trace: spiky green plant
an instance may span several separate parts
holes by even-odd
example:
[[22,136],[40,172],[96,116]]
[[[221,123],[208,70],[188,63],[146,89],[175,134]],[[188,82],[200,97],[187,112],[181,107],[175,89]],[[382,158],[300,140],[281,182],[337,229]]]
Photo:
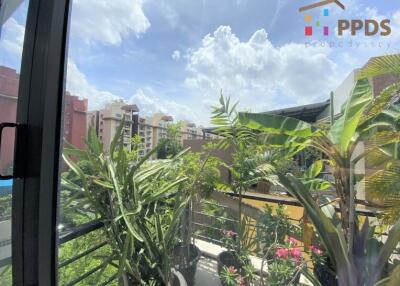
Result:
[[[190,199],[189,195],[180,193],[180,187],[188,178],[177,175],[171,176],[171,172],[176,169],[176,164],[179,164],[182,153],[168,160],[150,162],[149,159],[156,150],[139,160],[130,161],[122,143],[122,123],[112,142],[109,151],[104,149],[94,130],[90,128],[85,151],[74,148],[65,148],[63,157],[65,161],[78,178],[79,182],[69,180],[65,177],[62,178],[62,187],[78,195],[75,199],[82,199],[82,203],[90,205],[98,219],[102,220],[105,224],[108,235],[108,239],[114,253],[112,258],[113,265],[118,265],[118,274],[124,285],[150,284],[157,285],[168,285],[172,278],[172,254],[179,228],[180,219]],[[75,160],[87,162],[92,172],[88,174],[70,157],[72,156]]]

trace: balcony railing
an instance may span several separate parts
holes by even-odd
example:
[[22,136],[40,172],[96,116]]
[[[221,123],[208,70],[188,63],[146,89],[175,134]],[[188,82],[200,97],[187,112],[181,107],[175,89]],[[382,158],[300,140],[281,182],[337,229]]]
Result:
[[[193,229],[193,237],[194,241],[201,241],[218,246],[222,246],[221,238],[208,236],[203,234],[206,231],[211,231],[216,234],[220,232],[221,228],[213,226],[212,222],[218,221],[222,218],[203,211],[203,207],[193,208],[193,217],[192,221]],[[93,221],[62,233],[59,239],[59,244],[61,249],[67,243],[86,236],[96,231],[102,230],[104,226],[103,222],[99,221]],[[108,246],[108,242],[104,239],[99,241],[92,246],[88,246],[83,250],[76,249],[76,254],[63,260],[59,261],[58,268],[60,272],[67,267],[76,262],[89,256],[92,256],[95,252]],[[265,204],[280,204],[290,206],[301,207],[299,203],[293,198],[287,197],[277,197],[259,194],[246,194],[242,197],[248,200],[245,204],[251,207],[250,201]],[[98,273],[108,265],[112,260],[111,255],[107,258],[103,259],[102,263],[82,273],[74,273],[67,282],[63,283],[62,285],[72,286],[80,283],[92,275]],[[213,205],[224,209],[229,212],[233,210],[228,206],[220,202],[213,202],[202,200],[202,206],[209,205]],[[376,212],[368,209],[361,208],[357,210],[360,215],[372,217],[376,216]],[[108,285],[117,280],[117,270],[115,274],[111,275],[102,281],[99,285]],[[10,256],[0,260],[0,269],[5,266],[10,265],[12,261]],[[215,258],[215,253],[209,253],[206,248],[201,249],[203,255],[209,258]],[[237,220],[231,217],[225,217],[223,221],[235,224]],[[11,240],[4,241],[0,242],[0,247],[11,244]],[[238,195],[231,193],[223,193],[228,198],[234,198]],[[247,226],[257,229],[260,226],[255,223],[251,223]],[[298,225],[301,220],[290,218],[291,222]],[[11,220],[10,216],[0,218],[0,221]],[[255,256],[261,257],[261,253],[254,253]]]

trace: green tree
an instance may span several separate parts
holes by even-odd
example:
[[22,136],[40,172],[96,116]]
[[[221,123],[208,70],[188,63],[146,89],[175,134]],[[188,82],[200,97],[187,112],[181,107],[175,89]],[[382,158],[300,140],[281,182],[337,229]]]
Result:
[[183,123],[180,122],[176,123],[172,123],[167,126],[166,138],[161,138],[158,144],[157,151],[157,158],[160,159],[166,159],[172,157],[176,155],[181,151],[182,151],[183,147],[181,143],[181,136],[182,124]]

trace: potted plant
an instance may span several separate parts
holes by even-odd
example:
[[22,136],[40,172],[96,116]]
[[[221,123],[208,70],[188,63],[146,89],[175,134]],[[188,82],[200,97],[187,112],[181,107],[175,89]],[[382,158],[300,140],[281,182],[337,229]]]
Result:
[[225,230],[224,235],[224,239],[227,250],[219,254],[218,259],[220,277],[223,284],[226,285],[227,281],[227,277],[231,277],[227,271],[235,269],[240,278],[248,286],[252,281],[252,265],[249,257],[251,248],[250,245],[255,243],[253,237],[249,237],[248,218],[243,215],[242,207],[243,205],[243,194],[260,181],[268,181],[273,183],[277,183],[277,178],[271,171],[272,166],[268,164],[269,154],[261,150],[257,150],[256,141],[256,135],[247,128],[239,123],[236,108],[237,104],[230,105],[230,99],[225,99],[221,94],[220,101],[220,105],[213,108],[212,124],[216,126],[215,132],[223,138],[219,143],[219,148],[224,148],[231,146],[234,151],[232,164],[223,164],[229,170],[231,179],[226,185],[226,189],[234,192],[237,196],[237,234],[232,236],[232,230]]
[[218,171],[219,162],[216,158],[212,157],[209,152],[186,152],[181,159],[181,163],[177,167],[177,173],[184,176],[188,179],[181,185],[182,193],[191,198],[189,203],[185,209],[184,214],[181,218],[180,239],[180,243],[174,248],[174,267],[181,272],[189,285],[194,285],[194,280],[198,262],[201,255],[199,248],[192,242],[193,234],[193,219],[192,214],[193,200],[200,201],[203,197],[207,197],[214,189],[219,177],[219,169]]
[[314,269],[313,270],[314,275],[318,279],[321,284],[328,286],[337,286],[338,284],[334,267],[330,259],[322,249],[321,246],[310,245],[310,255],[312,259]]
[[[254,274],[255,270],[250,259],[251,250],[255,247],[254,234],[254,230],[250,231],[246,228],[249,224],[249,218],[244,217],[240,224],[238,232],[231,230],[221,229],[222,243],[223,247],[227,250],[220,253],[217,258],[218,266],[218,271],[222,285],[227,286],[234,285],[238,285],[242,286],[247,285],[251,285],[254,279]],[[241,245],[240,249],[238,249],[238,244],[239,240]]]
[[[90,205],[94,211],[96,218],[104,222],[109,243],[115,254],[109,258],[113,265],[118,265],[118,275],[122,285],[138,285],[151,283],[155,285],[169,285],[173,283],[174,277],[178,277],[181,284],[185,285],[182,275],[174,269],[173,256],[173,250],[178,241],[177,236],[179,232],[180,220],[190,200],[190,196],[181,193],[181,186],[187,179],[184,175],[172,176],[177,164],[181,163],[181,154],[167,160],[153,162],[148,160],[156,150],[137,160],[128,160],[128,155],[122,144],[122,123],[108,151],[104,151],[103,147],[94,130],[90,129],[85,150],[79,150],[73,147],[65,148],[63,157],[68,166],[80,179],[79,184],[71,181],[64,177],[62,181],[62,187],[69,190],[72,195],[71,201],[81,200],[76,205]],[[87,175],[71,157],[78,161],[86,161],[93,172]]]

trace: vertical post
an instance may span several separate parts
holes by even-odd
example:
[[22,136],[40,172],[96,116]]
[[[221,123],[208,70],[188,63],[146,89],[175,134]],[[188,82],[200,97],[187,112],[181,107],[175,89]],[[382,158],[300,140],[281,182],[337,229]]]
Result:
[[350,185],[349,206],[349,228],[348,241],[348,245],[349,255],[352,256],[353,247],[354,241],[355,221],[355,204],[354,179],[354,169],[355,165],[352,159],[350,162],[350,176],[349,181]]
[[331,127],[334,123],[334,94],[333,90],[330,94],[330,121]]

